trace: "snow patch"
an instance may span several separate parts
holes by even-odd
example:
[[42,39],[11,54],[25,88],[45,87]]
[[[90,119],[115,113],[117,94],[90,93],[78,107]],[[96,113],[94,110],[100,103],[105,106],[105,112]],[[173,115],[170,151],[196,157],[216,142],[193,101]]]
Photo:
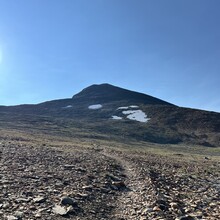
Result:
[[67,105],[69,106],[62,107],[63,109],[72,108],[74,106],[71,105]]
[[117,108],[117,110],[124,110],[130,108],[128,107],[121,107]]
[[112,116],[111,120],[112,119],[117,120],[121,120],[122,118],[123,117],[115,116],[116,115]]
[[146,122],[150,119],[148,119],[146,114],[141,110],[130,110],[126,111],[123,111],[122,113],[128,116],[126,117],[131,120],[135,120],[141,122]]
[[135,105],[132,105],[128,107],[132,108],[139,108],[139,106]]
[[102,108],[102,105],[100,104],[94,104],[96,105],[92,105],[88,106],[88,108],[94,110]]
[[131,106],[126,106],[117,108],[117,110],[126,110],[130,108],[139,108],[139,106],[135,105],[129,105]]

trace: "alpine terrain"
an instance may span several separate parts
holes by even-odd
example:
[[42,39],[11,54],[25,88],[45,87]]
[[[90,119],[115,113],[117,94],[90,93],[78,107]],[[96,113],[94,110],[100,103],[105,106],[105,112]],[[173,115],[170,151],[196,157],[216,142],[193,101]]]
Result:
[[219,219],[220,213],[220,113],[180,107],[151,96],[121,88],[108,84],[102,84],[87,87],[71,98],[49,101],[34,105],[0,106],[0,219],[7,220],[45,219],[49,220],[62,219],[80,219],[84,220],[99,219],[128,220],[166,219],[168,220]]

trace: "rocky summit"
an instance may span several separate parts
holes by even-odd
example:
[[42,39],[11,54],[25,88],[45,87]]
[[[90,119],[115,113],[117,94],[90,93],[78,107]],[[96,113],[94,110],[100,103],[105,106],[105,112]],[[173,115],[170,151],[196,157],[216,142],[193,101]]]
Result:
[[118,220],[165,220],[192,220],[197,219],[218,220],[220,215],[220,172],[220,118],[219,113],[185,108],[180,107],[154,97],[106,84],[90,86],[71,98],[46,102],[35,105],[5,106],[0,106],[0,220],[33,220],[37,219],[58,220],[64,219],[101,220],[107,219]]

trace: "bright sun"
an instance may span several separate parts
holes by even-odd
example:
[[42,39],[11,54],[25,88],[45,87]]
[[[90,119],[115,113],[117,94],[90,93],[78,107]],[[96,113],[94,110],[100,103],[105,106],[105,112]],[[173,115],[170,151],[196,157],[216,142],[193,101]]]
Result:
[[3,55],[2,54],[2,50],[0,48],[0,65],[2,63]]

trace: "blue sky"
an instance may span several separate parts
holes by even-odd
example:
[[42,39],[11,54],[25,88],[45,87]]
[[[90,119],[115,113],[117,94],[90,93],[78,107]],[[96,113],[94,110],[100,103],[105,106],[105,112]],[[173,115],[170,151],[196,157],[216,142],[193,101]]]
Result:
[[165,100],[181,106],[216,111],[220,112],[220,30],[219,26],[220,18],[220,0],[214,0],[18,0],[0,0],[0,105],[12,105],[26,103],[37,103],[48,100],[70,97],[84,88],[92,84],[97,84],[105,82],[129,89],[145,93]]

